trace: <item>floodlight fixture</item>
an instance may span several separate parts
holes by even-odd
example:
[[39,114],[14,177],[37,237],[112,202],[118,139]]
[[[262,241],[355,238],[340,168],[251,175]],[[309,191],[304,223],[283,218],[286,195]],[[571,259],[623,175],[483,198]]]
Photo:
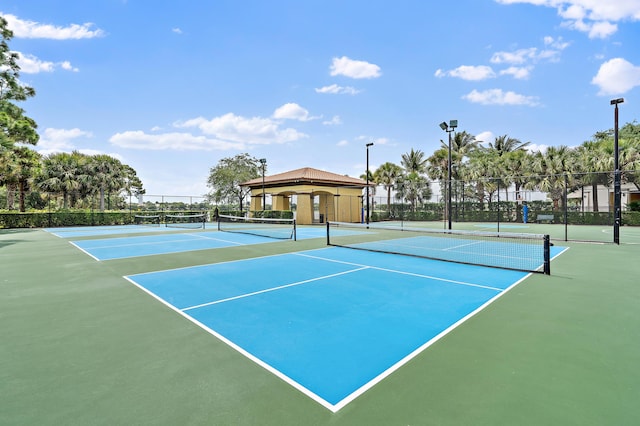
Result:
[[616,105],[622,103],[624,103],[624,98],[618,98],[610,101],[611,106],[612,105]]

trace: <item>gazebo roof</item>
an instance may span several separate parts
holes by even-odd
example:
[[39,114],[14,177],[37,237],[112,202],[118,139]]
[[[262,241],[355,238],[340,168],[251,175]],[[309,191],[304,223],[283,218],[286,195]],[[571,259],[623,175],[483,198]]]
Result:
[[[264,177],[264,184],[269,186],[289,184],[322,184],[334,186],[355,186],[366,187],[366,181],[360,179],[328,172],[308,167],[298,169]],[[263,184],[263,178],[259,177],[245,182],[241,184],[242,186],[255,187]]]

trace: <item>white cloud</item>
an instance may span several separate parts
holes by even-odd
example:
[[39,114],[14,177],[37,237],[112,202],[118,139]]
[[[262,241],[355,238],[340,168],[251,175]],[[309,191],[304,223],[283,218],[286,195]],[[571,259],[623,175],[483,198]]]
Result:
[[181,34],[183,33],[181,29],[179,28],[172,28],[172,32],[177,34]]
[[531,144],[526,147],[526,150],[532,153],[538,152],[545,153],[548,147],[548,145],[540,144]]
[[278,119],[288,119],[302,121],[308,121],[318,118],[309,116],[309,111],[302,107],[296,103],[287,103],[276,109],[273,114],[273,118]]
[[338,125],[342,124],[342,121],[340,117],[336,115],[337,116],[333,116],[331,120],[327,120],[322,123],[324,125]]
[[214,135],[218,140],[245,144],[268,144],[292,142],[309,136],[292,128],[281,128],[278,122],[268,118],[257,117],[247,118],[230,113],[227,114],[208,120],[202,117],[191,119],[184,122],[175,123],[174,126],[179,128],[194,127],[199,128],[205,135]]
[[587,33],[590,38],[606,38],[615,33],[618,28],[615,22],[640,20],[640,0],[544,0],[494,0],[499,3],[504,4],[527,3],[532,5],[556,8],[559,16],[563,19],[562,25],[568,28]]
[[55,68],[55,63],[47,61],[43,61],[32,55],[15,52],[18,54],[18,58],[17,63],[20,67],[20,71],[27,74],[33,74],[43,72],[53,72]]
[[330,68],[330,76],[336,76],[340,75],[356,79],[366,79],[381,77],[381,71],[379,66],[365,61],[353,60],[345,56],[338,58],[333,58],[332,64]]
[[487,144],[494,141],[495,140],[495,136],[493,132],[487,131],[485,131],[475,135],[475,139],[481,143],[486,144]]
[[599,95],[615,95],[622,94],[627,92],[635,87],[640,86],[640,66],[636,66],[622,58],[614,58],[602,64],[596,75],[592,80],[591,83],[599,87]]
[[317,88],[314,90],[318,93],[329,94],[347,94],[354,95],[359,93],[361,91],[349,86],[344,87],[336,84],[331,85],[322,87],[323,88]]
[[70,62],[68,61],[62,61],[64,62],[60,63],[60,67],[65,70],[76,72],[80,71],[79,70],[78,68],[72,66]]
[[110,138],[109,142],[117,146],[125,148],[147,150],[177,150],[184,151],[203,150],[207,151],[214,150],[239,150],[244,149],[244,144],[211,139],[204,136],[195,136],[189,133],[183,133],[175,132],[159,134],[149,134],[142,131],[126,131],[121,133],[117,133]]
[[346,140],[340,140],[336,145],[341,147],[344,146],[348,146],[349,144],[350,143]]
[[509,64],[519,65],[531,61],[536,60],[539,56],[538,49],[534,47],[530,48],[519,49],[511,52],[503,51],[494,53],[490,60],[491,63],[502,64],[504,63]]
[[[92,155],[104,153],[93,150],[78,148],[76,145],[77,140],[83,138],[88,139],[93,137],[92,133],[77,128],[69,129],[46,128],[40,136],[40,139],[35,149],[42,155],[46,156],[54,153],[65,152],[78,151],[84,154]],[[113,153],[109,155],[115,156]]]
[[519,105],[534,106],[538,105],[537,97],[521,95],[511,91],[506,92],[500,89],[489,89],[491,90],[480,91],[474,90],[468,94],[461,97],[471,102],[486,105]]
[[496,77],[496,75],[492,68],[488,66],[480,65],[482,66],[471,66],[463,65],[449,71],[443,71],[440,69],[437,70],[435,74],[436,77],[441,77],[448,76],[460,78],[464,80],[475,81],[483,80]]
[[12,30],[16,38],[38,38],[62,40],[69,39],[82,39],[100,37],[105,35],[104,31],[100,29],[92,30],[94,23],[74,24],[65,27],[55,26],[48,24],[44,24],[32,21],[23,20],[12,14],[4,14],[3,17],[8,21],[8,28]]
[[46,150],[50,152],[67,151],[72,151],[75,147],[73,141],[79,138],[92,138],[92,133],[77,128],[69,129],[64,129],[48,128],[39,136],[41,136],[37,146],[39,152]]
[[529,78],[532,67],[510,67],[506,69],[501,71],[500,70],[500,75],[511,75],[513,78],[518,79],[525,79]]
[[66,61],[56,63],[49,61],[44,61],[31,54],[25,54],[20,52],[16,52],[18,55],[17,63],[22,73],[29,74],[35,74],[43,72],[53,72],[57,69],[62,69],[75,72],[79,71],[78,68],[72,66],[70,62]]

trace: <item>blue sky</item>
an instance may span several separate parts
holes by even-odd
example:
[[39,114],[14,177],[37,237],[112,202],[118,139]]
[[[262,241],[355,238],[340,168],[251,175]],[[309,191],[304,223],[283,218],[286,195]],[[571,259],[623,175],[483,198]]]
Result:
[[149,195],[201,195],[207,192],[206,181],[209,171],[222,158],[245,152],[268,161],[267,175],[307,166],[357,177],[365,172],[366,144],[370,142],[370,169],[388,161],[400,164],[401,155],[414,148],[431,155],[447,137],[438,124],[456,118],[460,128],[488,143],[503,134],[531,143],[534,150],[559,145],[577,146],[598,131],[613,128],[612,98],[625,97],[620,109],[621,123],[640,119],[640,48],[640,0],[468,0],[436,1],[234,0],[2,0],[0,11],[15,34],[9,46],[20,54],[21,80],[36,89],[36,97],[20,104],[38,124],[41,140],[36,149],[44,154],[71,150],[112,155],[136,169]]

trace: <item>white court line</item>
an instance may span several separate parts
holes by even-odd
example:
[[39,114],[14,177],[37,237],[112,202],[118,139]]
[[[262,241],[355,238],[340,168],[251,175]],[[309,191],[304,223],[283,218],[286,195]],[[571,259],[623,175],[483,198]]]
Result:
[[448,279],[440,277],[427,275],[401,271],[380,267],[349,262],[326,258],[300,253],[292,253],[292,254],[305,257],[332,262],[362,267],[367,267],[373,269],[405,275],[445,282],[454,284],[487,289],[502,292],[504,289],[473,283]]
[[442,249],[442,251],[445,251],[454,250],[458,248],[465,247],[473,245],[475,245],[483,243],[482,241],[477,241],[475,242],[471,242],[463,244],[458,244],[458,245]]
[[99,261],[101,260],[94,256],[93,255],[77,245],[73,242],[70,241],[69,243],[92,258],[97,261]]
[[[493,253],[481,253],[464,251],[456,251],[455,253],[464,255],[469,254],[481,257],[490,258],[524,260],[528,262],[529,258],[514,256],[507,256],[499,254]],[[477,244],[481,244],[484,242],[472,242],[474,243],[462,244],[453,247],[445,248],[432,248],[423,246],[415,245],[402,245],[405,247],[426,251],[437,252],[445,252],[450,250],[472,245]],[[379,241],[375,243],[381,246],[398,247],[398,244],[392,244]],[[393,250],[389,250],[389,253],[393,253]],[[442,260],[436,258],[433,260]]]
[[182,311],[186,311],[199,308],[244,298],[256,295],[291,287],[322,280],[363,270],[370,268],[365,266],[351,270],[328,275],[279,286],[245,294],[218,300],[197,305],[181,309]]

